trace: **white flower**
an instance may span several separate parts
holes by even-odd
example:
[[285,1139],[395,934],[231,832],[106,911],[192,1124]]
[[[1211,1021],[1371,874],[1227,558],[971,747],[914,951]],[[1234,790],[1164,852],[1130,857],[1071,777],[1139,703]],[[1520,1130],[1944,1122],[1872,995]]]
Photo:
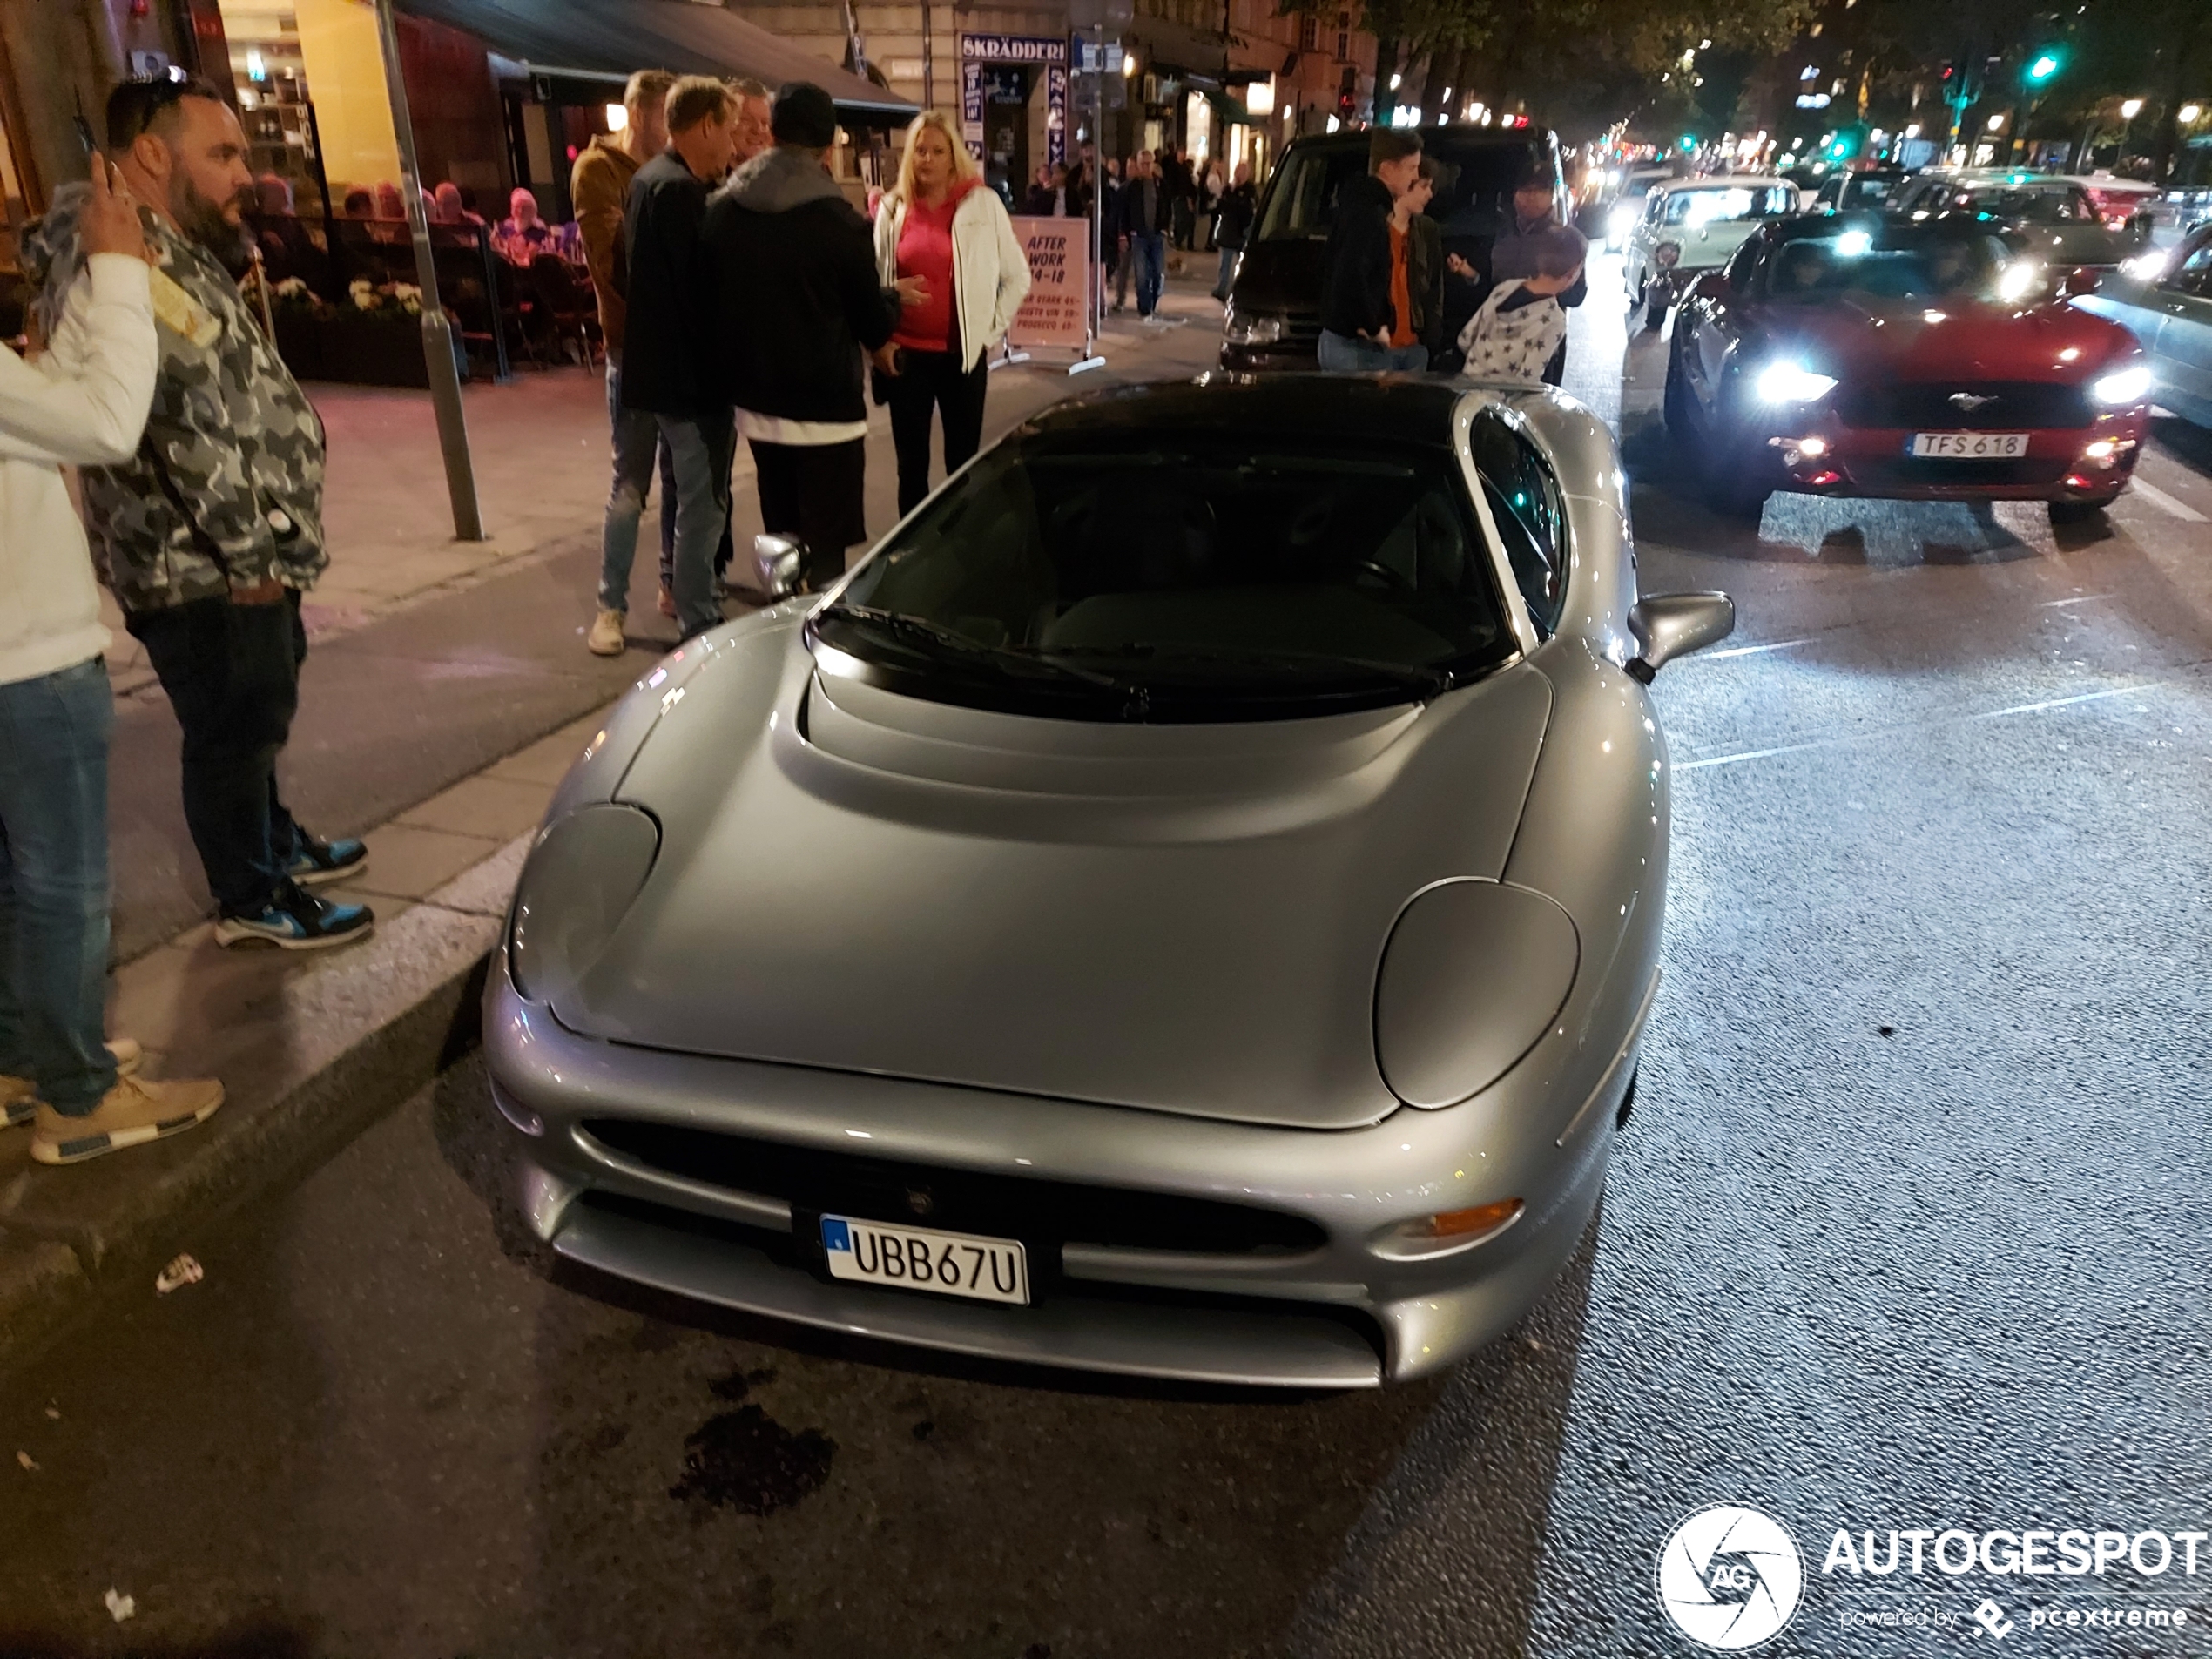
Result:
[[364,311],[375,309],[379,302],[375,294],[365,286],[356,286],[351,291],[351,296],[357,307]]

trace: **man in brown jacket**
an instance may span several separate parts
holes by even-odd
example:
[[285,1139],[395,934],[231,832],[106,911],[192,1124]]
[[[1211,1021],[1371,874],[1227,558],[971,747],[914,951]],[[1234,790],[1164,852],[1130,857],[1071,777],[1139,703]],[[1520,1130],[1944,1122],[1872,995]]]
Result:
[[[676,614],[672,594],[675,487],[672,464],[651,417],[624,414],[619,392],[626,309],[622,287],[627,256],[623,245],[624,216],[630,185],[641,166],[667,146],[664,103],[674,77],[662,71],[643,71],[631,76],[624,96],[626,121],[621,133],[596,135],[573,164],[571,194],[597,302],[606,350],[608,403],[613,441],[613,481],[603,531],[603,586],[617,561],[609,556],[617,544],[632,549],[649,491],[657,453],[662,483],[659,609],[665,617]],[[596,622],[587,641],[594,654],[616,656],[625,647],[618,621],[610,631]],[[602,592],[600,616],[627,611],[627,592],[610,600]],[[626,587],[629,559],[618,560]]]

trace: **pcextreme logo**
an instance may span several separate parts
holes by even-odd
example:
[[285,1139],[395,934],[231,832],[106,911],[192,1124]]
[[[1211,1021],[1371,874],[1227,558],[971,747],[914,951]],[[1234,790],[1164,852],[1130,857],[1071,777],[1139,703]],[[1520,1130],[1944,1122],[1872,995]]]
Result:
[[1778,1521],[1761,1510],[1739,1505],[1716,1505],[1692,1514],[1677,1527],[1661,1550],[1657,1575],[1658,1601],[1669,1620],[1689,1641],[1711,1650],[1743,1650],[1763,1645],[1784,1629],[1798,1608],[1804,1588],[1804,1564],[1795,1542]]

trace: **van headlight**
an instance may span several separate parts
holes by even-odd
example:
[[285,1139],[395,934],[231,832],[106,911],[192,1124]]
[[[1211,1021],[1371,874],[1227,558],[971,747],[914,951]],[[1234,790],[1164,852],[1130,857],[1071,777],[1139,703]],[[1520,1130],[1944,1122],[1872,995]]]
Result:
[[2090,384],[2090,396],[2094,402],[2105,408],[2121,408],[2139,403],[2146,400],[2153,389],[2154,377],[2148,367],[2141,363],[2101,376]]
[[1278,315],[1253,315],[1239,314],[1232,310],[1224,321],[1224,336],[1229,344],[1255,346],[1279,341],[1285,334],[1285,320]]

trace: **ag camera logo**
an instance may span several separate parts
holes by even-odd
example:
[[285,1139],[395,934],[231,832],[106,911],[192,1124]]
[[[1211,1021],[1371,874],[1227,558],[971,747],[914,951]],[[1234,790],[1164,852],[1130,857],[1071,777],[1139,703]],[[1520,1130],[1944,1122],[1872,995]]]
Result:
[[1786,1627],[1800,1605],[1804,1586],[1804,1563],[1793,1539],[1779,1522],[1761,1510],[1737,1505],[1716,1505],[1693,1514],[1678,1526],[1662,1548],[1658,1568],[1658,1599],[1669,1619],[1683,1635],[1703,1648],[1723,1651],[1750,1649],[1768,1642]]

